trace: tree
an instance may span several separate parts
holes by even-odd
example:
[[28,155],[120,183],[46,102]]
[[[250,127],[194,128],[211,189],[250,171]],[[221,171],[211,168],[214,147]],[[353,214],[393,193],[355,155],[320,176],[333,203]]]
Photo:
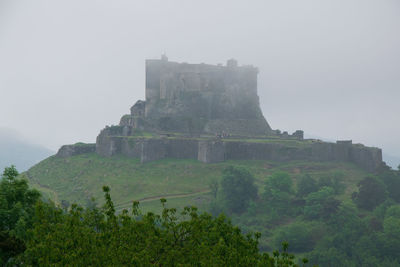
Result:
[[293,183],[291,178],[288,173],[284,172],[277,172],[269,176],[266,182],[263,193],[262,198],[266,204],[266,208],[271,212],[279,214],[287,214],[291,213],[292,209],[291,202],[293,199]]
[[390,198],[391,198],[397,202],[400,203],[400,177],[399,172],[391,170],[386,170],[379,173],[379,177],[383,182],[386,186]]
[[321,218],[326,219],[330,218],[332,215],[336,213],[340,204],[340,201],[334,198],[334,190],[330,187],[322,187],[319,191],[311,193],[306,197],[306,204],[304,208],[304,214],[307,218],[312,219],[317,219]]
[[301,176],[297,185],[297,195],[300,197],[304,197],[313,192],[318,191],[318,186],[316,183],[316,182],[310,175],[306,174],[306,175]]
[[252,174],[247,170],[243,168],[236,167],[230,166],[223,171],[223,177],[221,183],[221,187],[224,206],[226,207],[229,212],[240,213],[244,212],[247,208],[250,200],[255,200],[257,197],[257,188],[254,183],[254,178]]
[[382,238],[383,240],[382,252],[385,256],[393,258],[398,258],[398,254],[400,250],[400,218],[396,216],[385,216],[385,218],[383,222],[383,229],[384,229]]
[[28,189],[27,181],[23,179],[16,179],[19,174],[15,167],[15,166],[5,168],[0,185],[0,265],[8,262],[10,258],[14,257],[25,250],[25,241],[27,238],[27,230],[32,226],[34,213],[34,205],[41,195],[35,190]]
[[345,186],[343,183],[344,178],[344,174],[341,172],[339,170],[328,176],[323,176],[319,178],[318,183],[318,187],[321,188],[325,186],[330,187],[334,189],[335,194],[339,194],[342,193],[345,188]]
[[142,214],[138,202],[133,202],[131,216],[126,209],[116,216],[114,205],[111,199],[108,186],[104,188],[106,203],[102,209],[97,208],[85,209],[76,205],[72,205],[70,210],[66,213],[50,204],[38,202],[36,209],[34,226],[27,244],[27,250],[19,260],[29,266],[169,266],[264,266],[268,267],[283,266],[294,266],[294,256],[288,253],[288,243],[283,244],[283,251],[274,251],[273,256],[259,252],[258,245],[260,234],[242,234],[240,229],[232,225],[230,221],[222,215],[214,217],[207,213],[200,214],[195,207],[187,207],[179,214],[176,209],[170,209],[165,207],[166,199],[161,199],[163,207],[161,216],[152,213]]
[[219,184],[216,180],[212,180],[209,185],[209,187],[214,198],[215,200],[217,197],[218,190],[219,188]]
[[303,222],[295,222],[287,226],[281,228],[275,233],[273,238],[275,245],[279,244],[283,241],[290,242],[291,248],[294,252],[307,252],[313,249],[315,241],[315,236],[314,227],[312,224]]
[[289,174],[285,172],[276,172],[269,176],[267,181],[266,183],[266,187],[275,189],[276,190],[283,192],[292,193],[293,191],[293,183],[291,178]]
[[354,192],[352,195],[352,198],[359,208],[362,208],[368,210],[373,210],[375,207],[384,202],[387,197],[387,193],[385,185],[380,181],[376,178],[371,176],[365,178],[358,183],[358,192]]

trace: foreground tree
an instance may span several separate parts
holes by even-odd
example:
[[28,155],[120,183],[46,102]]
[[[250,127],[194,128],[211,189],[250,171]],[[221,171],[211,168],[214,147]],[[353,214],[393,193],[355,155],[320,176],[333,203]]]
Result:
[[14,165],[4,170],[0,184],[0,265],[4,265],[12,258],[25,250],[25,241],[27,238],[27,231],[32,225],[32,219],[34,216],[34,206],[40,195],[38,191],[29,189],[28,186],[27,181],[23,179],[17,179],[18,173]]
[[152,213],[142,214],[139,209],[137,202],[133,203],[131,216],[126,209],[117,217],[108,187],[104,187],[106,203],[103,209],[93,208],[84,209],[74,204],[67,214],[60,209],[42,202],[37,203],[34,227],[24,255],[20,260],[28,265],[39,266],[208,266],[294,266],[294,256],[287,253],[288,245],[284,244],[282,252],[277,251],[271,256],[259,253],[258,246],[258,240],[261,234],[249,234],[245,235],[227,219],[222,215],[216,218],[206,213],[199,214],[195,207],[187,207],[180,213],[165,206],[166,200],[161,200],[163,207],[162,215],[156,215]]

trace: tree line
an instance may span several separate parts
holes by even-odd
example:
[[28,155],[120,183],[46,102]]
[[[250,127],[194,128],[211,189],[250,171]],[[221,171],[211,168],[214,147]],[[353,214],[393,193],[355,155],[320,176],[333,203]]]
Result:
[[337,171],[317,178],[304,174],[298,178],[295,185],[290,174],[282,171],[271,174],[261,187],[262,191],[258,192],[254,177],[246,168],[230,167],[225,170],[220,183],[214,182],[210,185],[213,197],[209,210],[212,214],[216,215],[222,212],[230,215],[235,224],[239,225],[243,231],[258,231],[262,233],[264,238],[260,239],[260,248],[264,251],[269,251],[283,240],[288,241],[291,245],[291,250],[295,253],[300,253],[308,258],[311,264],[319,264],[323,266],[400,266],[400,171],[391,169],[383,166],[376,175],[367,175],[356,186],[353,193],[346,193],[352,197],[345,198],[344,193],[347,189],[344,182],[346,178],[343,173]]
[[[18,171],[12,166],[4,170],[0,186],[0,265],[7,266],[272,266],[297,266],[295,257],[288,253],[288,244],[284,241],[281,251],[277,250],[270,254],[260,252],[258,242],[260,237],[259,233],[244,233],[225,216],[221,215],[215,217],[208,213],[201,213],[194,207],[187,207],[179,212],[173,208],[166,208],[166,199],[161,199],[163,209],[161,214],[142,213],[138,202],[133,202],[131,211],[123,210],[121,214],[116,214],[109,187],[103,186],[105,201],[104,207],[91,206],[85,207],[73,204],[69,209],[57,207],[54,203],[44,200],[38,191],[30,189],[26,180],[18,178]],[[302,266],[308,262],[304,258]]]

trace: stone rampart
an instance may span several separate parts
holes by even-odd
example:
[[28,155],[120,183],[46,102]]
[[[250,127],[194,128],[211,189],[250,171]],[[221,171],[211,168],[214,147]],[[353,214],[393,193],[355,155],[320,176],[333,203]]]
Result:
[[221,141],[209,140],[205,140],[203,141],[199,141],[198,144],[198,152],[197,159],[202,162],[207,163],[216,163],[221,162],[225,160],[225,150],[224,143]]
[[269,142],[263,141],[259,142],[245,141],[233,141],[221,139],[171,138],[138,138],[119,136],[99,136],[96,148],[97,153],[104,156],[112,156],[117,154],[121,154],[129,157],[140,158],[143,163],[165,158],[188,159],[196,159],[202,162],[209,163],[215,163],[227,160],[264,160],[281,162],[285,162],[295,160],[322,161],[333,161],[350,162],[369,172],[373,172],[379,168],[383,163],[381,150],[377,148],[372,148],[346,142],[331,143],[318,141],[312,142],[307,140],[303,143],[299,141],[296,145],[285,144],[278,141],[273,141]]
[[76,143],[78,144],[70,145],[63,145],[58,151],[56,155],[58,157],[64,158],[82,154],[90,153],[94,153],[96,150],[96,144],[90,144],[80,143]]
[[161,159],[166,158],[167,154],[167,148],[165,140],[161,139],[151,139],[143,141],[141,148],[142,149],[141,156],[141,162],[144,163],[152,161]]

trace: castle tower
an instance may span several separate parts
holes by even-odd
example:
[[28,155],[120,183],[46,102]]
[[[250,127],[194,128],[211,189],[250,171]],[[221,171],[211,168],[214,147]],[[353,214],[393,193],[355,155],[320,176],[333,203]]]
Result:
[[259,104],[259,98],[257,94],[257,79],[258,69],[252,66],[238,66],[237,60],[231,59],[227,61],[227,66],[219,66],[204,64],[194,64],[171,62],[164,55],[161,60],[146,60],[146,99],[145,116],[147,120],[157,121],[157,127],[162,130],[183,132],[194,131],[198,133],[215,133],[221,131],[237,134],[250,135],[261,135],[268,134],[271,130],[261,111]]

